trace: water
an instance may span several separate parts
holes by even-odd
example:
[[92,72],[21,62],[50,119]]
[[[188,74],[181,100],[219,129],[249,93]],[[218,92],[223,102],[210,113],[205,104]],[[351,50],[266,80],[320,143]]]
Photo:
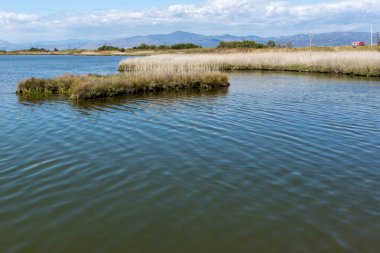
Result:
[[19,79],[31,76],[49,77],[65,73],[114,73],[121,57],[28,56],[1,56],[0,63],[0,252],[287,252],[380,252],[380,82],[375,80],[278,73],[231,74],[231,88],[207,92],[191,92],[165,93],[96,100],[89,102],[73,102],[64,97],[20,98],[14,93]]

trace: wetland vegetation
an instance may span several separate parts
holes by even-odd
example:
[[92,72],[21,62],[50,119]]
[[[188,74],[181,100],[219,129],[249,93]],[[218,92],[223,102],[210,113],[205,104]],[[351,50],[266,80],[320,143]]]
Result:
[[209,72],[183,72],[159,73],[137,73],[106,75],[63,75],[59,77],[50,79],[34,78],[30,78],[19,82],[17,93],[21,95],[40,94],[67,94],[73,99],[88,99],[138,93],[166,91],[183,89],[208,90],[220,87],[229,87],[229,82],[228,77],[225,73]]
[[[228,75],[222,72],[239,71],[284,71],[341,74],[355,76],[380,77],[380,52],[373,51],[274,51],[267,51],[208,53],[176,54],[162,54],[136,58],[131,58],[121,61],[118,68],[120,74],[108,75],[64,75],[57,78],[46,79],[30,78],[19,82],[17,93],[23,94],[46,93],[50,94],[63,93],[69,95],[73,99],[85,99],[116,96],[117,95],[160,91],[165,90],[192,89],[212,89],[218,87],[229,87]],[[97,50],[121,50],[108,46],[103,46]]]
[[318,73],[329,73],[360,76],[376,77],[380,76],[380,52],[361,51],[355,52],[351,51],[329,52],[313,52],[309,51],[287,52],[268,52],[235,53],[219,54],[212,53],[206,54],[199,54],[177,55],[168,54],[164,55],[156,55],[147,57],[130,59],[121,62],[119,66],[119,71],[129,72],[132,71],[153,71],[167,68],[169,66],[179,69],[188,69],[218,71],[243,71],[260,70],[283,71],[309,72]]

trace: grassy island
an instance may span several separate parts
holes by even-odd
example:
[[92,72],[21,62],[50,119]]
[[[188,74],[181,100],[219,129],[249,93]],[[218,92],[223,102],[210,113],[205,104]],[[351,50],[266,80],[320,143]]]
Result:
[[159,70],[168,66],[174,67],[178,69],[191,69],[217,71],[242,71],[261,70],[284,71],[309,72],[318,73],[329,73],[350,75],[374,77],[380,77],[380,52],[374,51],[355,51],[320,52],[296,51],[291,52],[279,51],[269,52],[265,52],[227,53],[223,54],[210,53],[202,54],[177,54],[155,55],[141,58],[129,59],[121,62],[119,66],[119,71],[125,72],[136,71],[148,71]]
[[119,95],[161,91],[185,89],[208,90],[219,87],[229,87],[228,77],[226,74],[215,72],[187,72],[177,73],[135,73],[108,75],[65,75],[55,78],[50,79],[30,78],[19,82],[17,93],[21,95],[26,94],[65,94],[69,95],[71,99],[88,99],[104,97],[110,97]]

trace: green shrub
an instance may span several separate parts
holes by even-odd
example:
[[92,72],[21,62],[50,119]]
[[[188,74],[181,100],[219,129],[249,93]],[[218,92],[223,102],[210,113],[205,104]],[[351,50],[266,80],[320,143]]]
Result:
[[272,40],[269,40],[266,45],[267,47],[271,48],[276,47],[276,43]]
[[167,45],[160,45],[156,47],[158,48],[156,49],[165,50],[172,48],[171,47]]
[[31,47],[29,50],[29,51],[34,52],[49,52],[51,51],[43,48],[39,48]]
[[99,51],[120,51],[121,49],[117,47],[104,45],[100,47],[96,50]]
[[220,42],[218,48],[266,48],[267,46],[260,43],[255,42],[255,41],[244,40],[242,41],[238,41],[224,42]]
[[166,45],[151,45],[143,43],[136,47],[133,47],[133,49],[142,50],[157,50],[155,49],[164,50],[174,49],[177,50],[182,49],[186,49],[201,48],[201,46],[191,43],[183,43],[171,45],[172,46]]
[[179,44],[175,44],[170,46],[171,49],[186,49],[201,48],[201,46],[191,43],[183,43]]
[[155,49],[158,47],[155,45],[149,45],[147,44],[143,43],[138,46],[136,47],[133,47],[133,49],[144,50],[150,50]]

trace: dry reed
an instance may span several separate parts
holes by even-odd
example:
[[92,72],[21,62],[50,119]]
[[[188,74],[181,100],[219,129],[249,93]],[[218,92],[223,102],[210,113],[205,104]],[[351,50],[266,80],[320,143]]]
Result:
[[167,72],[180,72],[188,70],[198,72],[211,71],[260,70],[293,71],[305,72],[328,73],[368,76],[380,76],[380,52],[374,51],[365,51],[309,52],[305,51],[297,52],[259,52],[220,54],[176,54],[159,55],[123,60],[119,66],[119,71],[132,72],[153,72],[159,74],[164,74]]

